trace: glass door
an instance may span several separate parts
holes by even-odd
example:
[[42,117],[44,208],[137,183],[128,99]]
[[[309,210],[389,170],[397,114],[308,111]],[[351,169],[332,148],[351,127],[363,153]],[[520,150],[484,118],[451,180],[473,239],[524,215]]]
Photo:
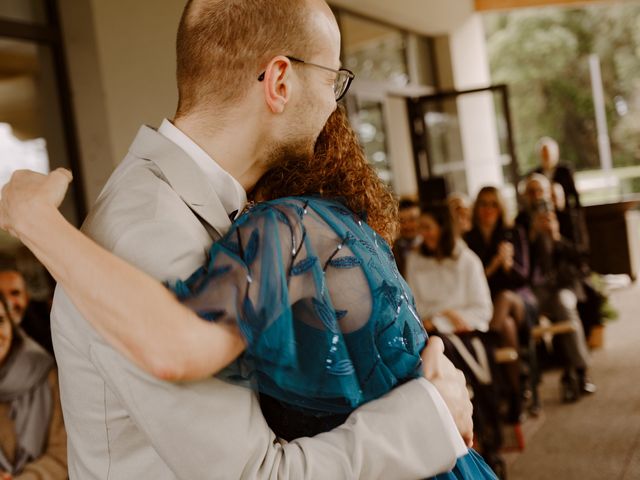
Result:
[[447,191],[474,195],[483,182],[504,185],[508,199],[515,201],[515,185],[518,180],[518,167],[515,154],[507,88],[504,84],[475,90],[442,92],[436,94],[413,98],[407,100],[414,155],[414,161],[421,199],[430,198],[430,193],[423,190],[437,178],[444,179]]

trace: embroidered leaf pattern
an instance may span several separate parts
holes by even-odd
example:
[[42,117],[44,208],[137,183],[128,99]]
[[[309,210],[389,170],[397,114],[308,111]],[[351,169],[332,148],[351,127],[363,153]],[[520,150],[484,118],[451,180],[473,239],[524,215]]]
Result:
[[205,320],[212,322],[214,322],[221,318],[221,317],[225,315],[226,311],[222,310],[203,310],[197,312],[198,316],[199,316]]
[[398,292],[398,288],[391,285],[386,281],[383,281],[381,286],[376,289],[374,294],[377,296],[380,295],[385,299],[387,303],[396,307],[399,303]]
[[252,232],[244,252],[244,260],[247,266],[251,265],[255,259],[257,255],[259,247],[259,233],[257,228],[252,231]]
[[174,285],[168,285],[173,291],[179,300],[183,300],[188,298],[191,296],[191,292],[185,281],[179,280],[172,284]]
[[209,278],[212,279],[216,278],[223,275],[227,273],[232,269],[231,265],[223,265],[225,266],[218,267],[213,269],[209,274]]
[[239,255],[240,251],[240,247],[239,247],[238,243],[232,241],[228,239],[221,244],[228,250],[236,255]]
[[352,212],[350,211],[344,207],[336,205],[332,205],[328,208],[334,212],[344,216],[352,216]]
[[291,269],[291,275],[294,276],[300,275],[306,272],[312,268],[317,261],[317,257],[313,256],[311,257],[307,257],[306,259],[302,260],[295,265]]
[[350,232],[347,232],[343,239],[343,244],[347,246],[351,245],[357,240],[355,236]]
[[363,239],[360,239],[359,242],[371,255],[377,257],[378,255],[376,248],[367,241]]
[[348,311],[346,310],[336,310],[335,312],[336,320],[339,321],[343,319],[348,313]]
[[243,321],[238,322],[240,328],[248,343],[250,344],[257,339],[266,326],[266,319],[263,310],[257,311],[256,310],[250,298],[245,297],[242,304],[243,308]]
[[315,311],[318,317],[327,330],[333,333],[338,333],[338,327],[336,319],[335,312],[326,305],[326,304],[319,301],[313,297],[312,301]]
[[275,213],[277,220],[291,228],[291,224],[288,216],[281,210],[277,208],[276,207],[275,212]]
[[343,257],[335,258],[330,261],[329,265],[336,268],[353,268],[361,264],[360,260],[354,256],[345,256]]
[[351,375],[351,374],[355,373],[355,369],[351,361],[347,359],[343,359],[335,363],[332,363],[327,366],[328,373],[339,376]]

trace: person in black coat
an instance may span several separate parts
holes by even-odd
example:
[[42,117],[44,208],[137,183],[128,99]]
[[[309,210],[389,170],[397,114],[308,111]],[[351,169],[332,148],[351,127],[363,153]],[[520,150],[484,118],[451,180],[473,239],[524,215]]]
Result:
[[593,393],[596,387],[588,379],[587,372],[589,355],[583,326],[578,311],[578,302],[584,295],[582,280],[580,253],[573,243],[561,234],[558,218],[553,207],[550,181],[541,174],[534,173],[528,176],[525,186],[525,206],[516,219],[516,224],[526,229],[531,255],[530,283],[537,299],[540,312],[554,322],[570,322],[574,331],[560,336],[557,340],[565,362],[565,372],[562,378],[563,397],[564,401],[576,401],[582,393]]
[[561,234],[566,238],[572,241],[580,253],[586,258],[589,248],[589,242],[580,197],[575,184],[573,172],[569,165],[560,164],[560,155],[558,143],[552,137],[542,137],[538,143],[538,151],[540,159],[540,166],[531,172],[544,175],[551,183],[553,188],[558,184],[562,190],[561,194],[557,193],[555,199],[556,214],[560,225]]
[[[519,227],[512,227],[508,224],[505,204],[498,189],[492,186],[486,186],[481,189],[476,198],[473,209],[471,230],[465,234],[464,239],[468,246],[482,261],[491,293],[494,308],[490,328],[499,335],[501,345],[518,351],[521,343],[528,344],[530,326],[537,320],[537,310],[535,297],[527,285],[529,278],[529,252],[525,232]],[[510,402],[507,420],[513,423],[518,422],[522,413],[520,379],[521,364],[519,360],[506,365],[506,371],[510,389]]]

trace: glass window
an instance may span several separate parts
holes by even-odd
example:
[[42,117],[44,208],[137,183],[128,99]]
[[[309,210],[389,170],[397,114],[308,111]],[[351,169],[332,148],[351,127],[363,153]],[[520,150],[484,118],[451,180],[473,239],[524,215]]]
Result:
[[[0,156],[3,160],[0,164],[0,186],[5,184],[15,169],[27,168],[45,173],[58,167],[71,168],[65,138],[59,94],[51,47],[33,42],[0,37]],[[61,210],[70,221],[77,223],[78,219],[76,213],[73,191],[70,191]]]
[[358,80],[362,80],[391,83],[397,86],[403,86],[409,83],[409,78],[406,55],[406,41],[404,32],[348,13],[343,13],[339,15],[343,41],[343,62],[346,67],[354,72]]
[[392,174],[389,156],[388,154],[383,105],[381,101],[361,100],[357,100],[357,112],[354,122],[357,134],[366,156],[369,162],[373,165],[382,181],[391,186],[392,178]]

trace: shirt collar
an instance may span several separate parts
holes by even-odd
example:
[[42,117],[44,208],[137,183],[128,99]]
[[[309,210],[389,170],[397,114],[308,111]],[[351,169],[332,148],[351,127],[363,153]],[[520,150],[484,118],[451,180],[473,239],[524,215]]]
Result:
[[182,149],[193,160],[203,172],[208,182],[212,185],[227,213],[232,217],[232,221],[242,211],[247,202],[247,198],[245,190],[235,178],[221,167],[218,163],[190,138],[167,119],[164,119],[158,130],[159,133]]

